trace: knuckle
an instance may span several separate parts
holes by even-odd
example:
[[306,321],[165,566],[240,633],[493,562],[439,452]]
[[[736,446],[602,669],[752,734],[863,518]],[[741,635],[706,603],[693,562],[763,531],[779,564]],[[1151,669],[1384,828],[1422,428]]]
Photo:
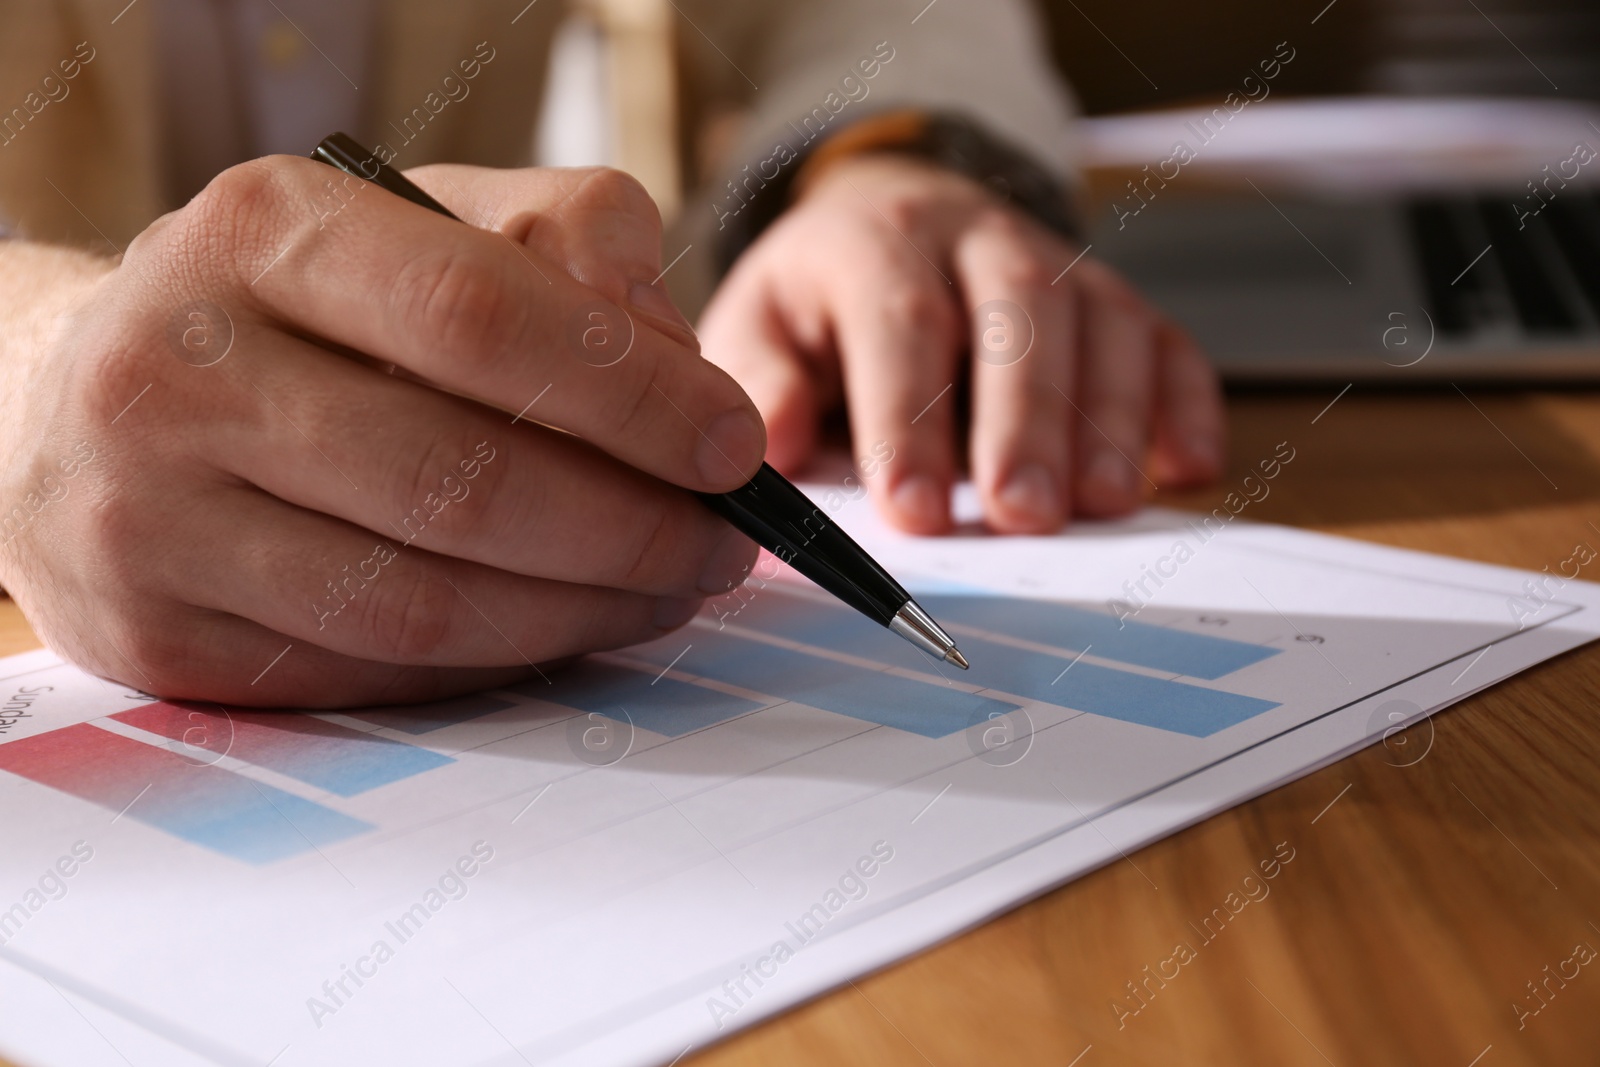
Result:
[[[395,470],[394,481],[404,510],[399,533],[409,541],[428,531],[444,531],[454,545],[469,541],[497,542],[501,534],[512,533],[519,537],[538,537],[542,532],[527,508],[519,515],[510,515],[496,492],[509,476],[508,464],[483,461],[483,447],[491,442],[471,426],[435,434],[420,453],[413,453]],[[437,536],[421,541],[436,552],[441,551]],[[531,496],[520,485],[513,498]],[[491,446],[491,459],[503,450]],[[507,531],[511,521],[518,524]]]
[[640,219],[659,231],[661,225],[660,212],[653,199],[640,181],[628,173],[608,167],[585,168],[569,197],[579,211],[606,211],[622,213]]
[[365,613],[358,617],[363,637],[374,658],[393,663],[428,663],[436,660],[440,650],[452,635],[457,594],[445,578],[423,566],[413,566],[370,587],[372,595],[366,599]]
[[491,466],[473,462],[482,439],[469,428],[436,431],[421,448],[396,459],[390,482],[395,488],[402,514],[400,531],[408,543],[436,527],[436,520],[458,530],[474,527],[482,517],[492,482],[486,485],[479,479],[494,477]]
[[881,313],[888,322],[899,328],[920,333],[930,332],[942,336],[953,336],[960,327],[955,306],[948,294],[939,291],[930,284],[921,284],[909,281],[890,282],[874,299]]
[[499,260],[475,250],[459,250],[420,256],[402,269],[389,299],[393,316],[411,336],[442,350],[454,362],[483,371],[492,369],[506,352],[511,351],[526,338],[530,305],[512,275]]
[[167,227],[162,234],[193,268],[221,253],[228,253],[231,260],[241,264],[241,274],[245,271],[254,254],[264,250],[280,216],[284,192],[271,165],[260,159],[229,168],[214,177],[181,214],[183,224]]
[[[471,493],[476,502],[473,510],[467,512],[467,522],[482,527],[481,534],[487,543],[502,544],[508,538],[527,544],[538,544],[548,536],[553,522],[558,520],[561,513],[551,479],[540,473],[532,474],[510,462],[486,463],[480,466]],[[512,451],[508,442],[505,447],[495,445],[500,455]]]
[[271,165],[264,160],[253,160],[224,169],[212,178],[192,203],[200,211],[219,211],[222,219],[237,217],[243,212],[273,204],[279,196],[278,182]]
[[507,468],[493,464],[476,466],[476,477],[469,478],[461,465],[472,458],[470,443],[461,451],[445,457],[446,465],[439,469],[436,493],[441,491],[450,504],[445,517],[460,537],[480,538],[498,543],[498,536],[502,531],[491,525],[504,510],[500,505],[498,491]]
[[635,376],[621,391],[611,417],[611,423],[618,437],[624,440],[643,440],[655,438],[664,443],[667,437],[657,432],[661,427],[659,406],[651,401],[658,389],[665,396],[673,396],[670,382],[658,383],[658,379],[670,373],[659,364],[653,373]]
[[204,674],[196,665],[213,661],[197,655],[184,626],[171,624],[151,625],[147,621],[128,618],[113,627],[114,652],[104,659],[119,682],[162,696],[190,695],[203,684]]
[[914,194],[902,193],[894,193],[883,197],[872,204],[888,223],[896,229],[905,233],[921,229],[928,215],[929,205],[923,197]]
[[1019,259],[1000,268],[997,280],[1008,292],[1015,294],[1024,305],[1034,303],[1049,294],[1052,277],[1046,265],[1040,260],[1031,256]]
[[1017,208],[1004,204],[997,203],[985,207],[975,212],[971,222],[972,232],[990,234],[1004,243],[1016,245],[1031,249],[1048,245],[1051,238],[1040,224]]
[[1025,299],[1034,298],[1048,291],[1054,276],[1044,258],[1031,249],[1025,248],[994,267],[994,281],[1010,293],[1015,293]]
[[1132,285],[1111,269],[1097,263],[1094,270],[1086,275],[1085,284],[1092,299],[1107,309],[1129,317],[1148,320],[1153,327],[1156,320],[1154,312]]

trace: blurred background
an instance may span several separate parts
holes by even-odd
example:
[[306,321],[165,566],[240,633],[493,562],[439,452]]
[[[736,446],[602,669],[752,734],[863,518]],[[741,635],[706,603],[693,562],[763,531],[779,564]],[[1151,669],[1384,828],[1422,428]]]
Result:
[[[1202,339],[1229,382],[1430,385],[1461,379],[1517,384],[1532,380],[1595,381],[1600,368],[1600,165],[1581,163],[1600,143],[1600,6],[1592,0],[1247,0],[1133,5],[1100,0],[1046,0],[1053,52],[1083,105],[1090,233],[1098,254],[1121,268]],[[1272,84],[1272,96],[1202,147],[1184,128],[1229,93],[1282,40],[1297,51]],[[1128,193],[1151,164],[1168,156],[1176,135],[1201,151],[1174,187]]]
[[[1214,101],[1232,89],[1279,40],[1305,43],[1314,25],[1314,47],[1303,47],[1274,88],[1279,96],[1528,97],[1600,101],[1600,4],[1590,0],[1333,0],[1296,0],[1213,0],[1207,3],[1154,0],[1134,5],[1117,0],[1039,0],[1053,55],[1087,115],[1096,116]],[[546,162],[614,163],[630,154],[618,141],[617,120],[638,128],[642,102],[670,85],[680,99],[699,99],[713,90],[702,75],[705,45],[665,0],[581,0],[563,33],[553,74],[552,104],[540,139]],[[708,146],[683,137],[671,149],[675,175],[655,175],[674,205],[679,191],[705,179]]]
[[[1051,51],[1084,114],[1073,150],[1084,180],[1078,195],[1086,242],[1197,336],[1231,383],[1439,385],[1449,381],[1600,381],[1600,162],[1587,161],[1600,150],[1600,4],[1593,0],[1145,0],[1039,0]],[[668,0],[582,0],[559,39],[536,155],[545,164],[612,164],[639,176],[680,229],[668,241],[689,244],[698,212],[682,209],[685,194],[726,172],[743,86],[728,84],[728,69]],[[711,280],[688,265],[669,282],[685,308],[698,308]],[[1261,98],[1229,112],[1215,109],[1255,85],[1274,54],[1287,55]],[[716,117],[689,135],[674,121],[674,106]],[[1180,140],[1194,152],[1175,178],[1169,158]]]
[[[1560,96],[1570,99],[1600,99],[1600,5],[1591,0],[1338,0],[1316,21],[1317,46],[1305,49],[1279,83],[1279,91],[1292,95],[1391,94],[1395,95]],[[1106,0],[1047,0],[1042,6],[1050,23],[1053,53],[1089,115],[1190,103],[1225,93],[1279,40],[1305,40],[1311,18],[1321,12],[1327,0],[1287,3],[1264,0],[1215,0],[1202,4],[1161,1],[1134,5]],[[1155,86],[1139,74],[1130,60],[1155,78]]]

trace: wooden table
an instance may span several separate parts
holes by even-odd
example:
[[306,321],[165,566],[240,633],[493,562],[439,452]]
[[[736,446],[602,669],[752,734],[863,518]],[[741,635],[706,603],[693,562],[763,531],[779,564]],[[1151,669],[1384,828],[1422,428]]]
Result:
[[[1600,965],[1583,967],[1564,986],[1550,979],[1543,1010],[1520,1021],[1513,1005],[1538,1006],[1526,983],[1547,980],[1580,943],[1600,947],[1600,650],[1591,646],[1535,668],[1408,731],[1403,752],[1380,745],[1158,843],[968,934],[683,1060],[685,1066],[824,1064],[834,1067],[1169,1064],[1505,1067],[1600,1063]],[[1582,543],[1600,550],[1600,395],[1464,393],[1368,396],[1358,386],[1324,411],[1334,392],[1234,398],[1230,473],[1215,488],[1163,498],[1163,503],[1208,510],[1281,440],[1292,443],[1298,455],[1251,516],[1370,540],[1534,569],[1559,566]],[[1161,959],[1282,841],[1295,851],[1264,899],[1247,909],[1120,1027],[1112,1004]],[[11,604],[0,613],[0,647],[12,653],[35,643]],[[1600,578],[1600,558],[1582,576]]]

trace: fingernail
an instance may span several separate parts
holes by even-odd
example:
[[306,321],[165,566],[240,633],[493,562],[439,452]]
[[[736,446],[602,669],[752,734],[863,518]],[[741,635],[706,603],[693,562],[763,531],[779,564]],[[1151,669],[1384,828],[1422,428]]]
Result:
[[655,627],[665,630],[675,629],[687,623],[700,609],[702,601],[696,598],[684,598],[662,597],[657,600],[652,622]]
[[765,442],[764,429],[753,414],[736,409],[717,416],[706,428],[697,447],[696,460],[701,478],[715,485],[730,486],[741,483],[754,473],[760,462]]
[[727,593],[741,583],[749,573],[756,556],[753,543],[741,533],[730,527],[708,557],[697,582],[697,589],[711,596]]
[[942,485],[930,475],[918,474],[907,477],[894,488],[891,495],[895,507],[915,526],[927,529],[943,528],[947,520],[948,495]]
[[1019,466],[1006,481],[998,494],[1000,501],[1010,510],[1023,513],[1043,522],[1057,522],[1060,518],[1060,497],[1055,480],[1046,468],[1036,462]]
[[698,344],[698,340],[690,323],[665,292],[656,286],[640,282],[632,285],[629,291],[629,301],[633,308],[650,319],[654,325],[686,344]]
[[1129,463],[1119,455],[1113,452],[1101,452],[1091,463],[1086,475],[1087,480],[1098,483],[1119,493],[1126,494],[1132,492],[1134,488],[1133,479],[1134,473]]

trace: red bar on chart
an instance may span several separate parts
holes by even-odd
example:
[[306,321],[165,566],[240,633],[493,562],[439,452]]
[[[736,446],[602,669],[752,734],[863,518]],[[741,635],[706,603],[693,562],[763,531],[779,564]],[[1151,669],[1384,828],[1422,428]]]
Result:
[[0,769],[163,831],[198,846],[257,865],[282,860],[372,829],[371,824],[219,767],[199,763],[176,752],[121,736],[91,723],[82,723],[0,745]]

